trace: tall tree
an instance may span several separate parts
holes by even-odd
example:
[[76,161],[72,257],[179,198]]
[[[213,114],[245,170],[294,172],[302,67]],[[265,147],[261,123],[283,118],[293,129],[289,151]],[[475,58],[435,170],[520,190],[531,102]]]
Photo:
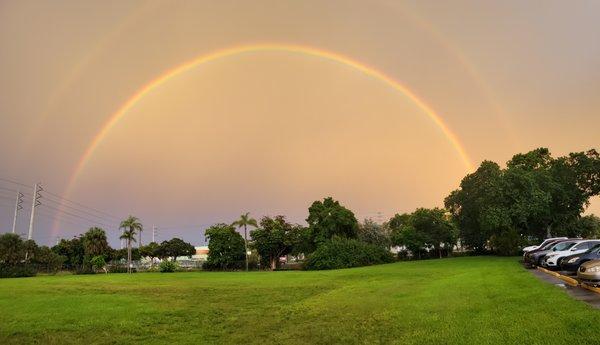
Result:
[[86,233],[82,235],[81,239],[84,247],[84,251],[87,258],[90,259],[96,256],[103,256],[105,260],[108,259],[111,249],[108,243],[105,231],[103,229],[96,227],[91,227]]
[[124,230],[122,235],[119,238],[127,240],[128,258],[128,273],[131,273],[131,264],[132,256],[131,254],[132,242],[136,242],[135,237],[136,232],[141,232],[143,228],[141,223],[138,218],[130,215],[129,217],[122,221],[119,228]]
[[244,233],[245,253],[245,263],[246,271],[248,271],[248,249],[247,230],[247,226],[258,227],[257,221],[253,218],[250,217],[248,212],[244,214],[239,217],[241,218],[231,224],[239,228],[244,228]]
[[367,217],[362,223],[359,223],[357,235],[359,240],[371,244],[384,248],[389,249],[391,244],[390,235],[388,224],[379,224]]
[[236,231],[234,226],[225,224],[215,224],[205,231],[206,238],[209,242],[208,246],[209,248],[208,258],[205,264],[205,268],[210,269],[219,269],[223,270],[240,268],[244,259],[245,247],[244,240],[240,234]]
[[186,242],[178,238],[174,238],[168,241],[163,241],[160,245],[161,249],[160,250],[162,254],[166,257],[172,257],[173,261],[176,261],[176,258],[180,256],[186,256],[190,257],[195,254],[195,247],[189,243]]
[[309,226],[312,240],[315,248],[320,244],[330,239],[334,236],[349,238],[357,238],[358,222],[353,213],[353,212],[343,206],[337,201],[330,197],[320,201],[315,201],[309,208],[309,215],[306,220]]
[[291,252],[294,244],[294,229],[300,226],[291,224],[286,221],[284,216],[280,215],[273,218],[266,216],[261,219],[260,223],[260,227],[255,230],[251,231],[251,237],[253,241],[253,245],[262,259],[268,260],[269,266],[272,270],[276,269],[281,256],[286,255]]

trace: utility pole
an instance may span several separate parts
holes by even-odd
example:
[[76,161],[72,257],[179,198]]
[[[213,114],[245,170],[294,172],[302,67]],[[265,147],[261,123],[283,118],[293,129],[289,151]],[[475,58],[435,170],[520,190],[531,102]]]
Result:
[[16,225],[18,213],[18,211],[24,208],[22,206],[24,194],[19,191],[17,191],[17,196],[15,204],[15,208],[13,222],[12,231],[13,235],[16,231]]
[[40,183],[36,183],[34,186],[34,192],[32,196],[32,205],[30,221],[29,228],[28,236],[28,240],[32,239],[33,233],[34,221],[35,211],[36,207],[41,205],[41,202],[39,201],[42,197],[40,193],[43,189]]
[[156,233],[157,231],[157,227],[153,225],[152,230],[152,242],[155,242]]

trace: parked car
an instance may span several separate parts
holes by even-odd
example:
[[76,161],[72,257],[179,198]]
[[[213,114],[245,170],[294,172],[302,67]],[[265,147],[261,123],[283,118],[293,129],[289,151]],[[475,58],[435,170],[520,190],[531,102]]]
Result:
[[600,243],[587,251],[583,253],[570,255],[563,258],[560,263],[561,270],[570,273],[576,273],[580,266],[584,263],[589,261],[594,260],[600,259]]
[[579,268],[577,274],[578,279],[583,282],[595,286],[600,285],[600,260],[594,260],[583,263]]
[[535,250],[543,247],[550,243],[550,242],[558,240],[567,239],[567,237],[554,237],[556,238],[551,238],[545,239],[542,243],[538,245],[528,246],[522,249],[524,253],[524,254],[533,250]]
[[600,240],[580,240],[575,242],[575,244],[568,249],[553,251],[547,254],[542,258],[541,262],[541,266],[545,268],[554,270],[560,268],[560,262],[563,258],[572,254],[579,254],[584,253],[590,249],[598,244],[600,244]]
[[544,256],[552,252],[559,251],[567,250],[577,243],[578,239],[568,239],[566,240],[559,240],[552,242],[546,246],[542,248],[535,250],[531,251],[525,256],[524,260],[525,264],[531,267],[541,266],[541,261]]

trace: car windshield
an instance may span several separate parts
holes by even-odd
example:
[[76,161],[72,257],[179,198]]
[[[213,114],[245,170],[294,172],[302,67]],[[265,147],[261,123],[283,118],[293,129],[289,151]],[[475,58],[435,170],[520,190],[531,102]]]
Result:
[[561,251],[566,250],[575,245],[575,242],[561,242],[557,244],[551,249],[554,251]]
[[546,250],[550,249],[555,245],[558,243],[555,241],[553,241],[551,242],[545,246],[540,248],[542,250]]

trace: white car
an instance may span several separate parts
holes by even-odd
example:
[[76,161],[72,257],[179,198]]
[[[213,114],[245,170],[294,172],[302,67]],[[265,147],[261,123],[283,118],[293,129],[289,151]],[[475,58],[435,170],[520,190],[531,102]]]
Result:
[[544,246],[550,242],[551,241],[565,239],[567,239],[567,237],[557,237],[553,238],[550,238],[546,239],[539,245],[530,246],[523,248],[523,252],[526,253],[530,251],[535,250]]
[[600,243],[600,240],[579,240],[573,245],[569,248],[565,250],[559,251],[554,251],[548,254],[543,258],[542,262],[542,266],[546,268],[553,269],[560,267],[560,259],[570,255],[583,253]]

